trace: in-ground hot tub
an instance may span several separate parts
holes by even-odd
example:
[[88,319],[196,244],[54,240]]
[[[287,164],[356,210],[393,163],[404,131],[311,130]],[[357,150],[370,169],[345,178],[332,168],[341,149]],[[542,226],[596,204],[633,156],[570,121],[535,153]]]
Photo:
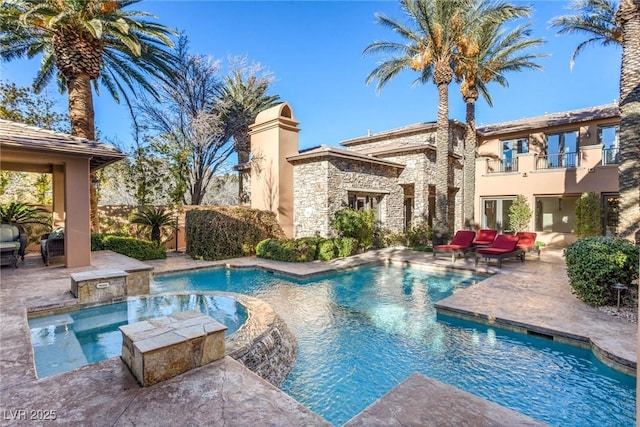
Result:
[[228,355],[236,359],[275,385],[281,384],[293,367],[297,351],[296,340],[282,320],[278,317],[268,304],[255,298],[237,294],[221,292],[176,292],[164,294],[131,298],[123,302],[82,308],[40,316],[44,313],[30,313],[29,324],[37,374],[39,378],[57,374],[113,357],[121,356],[122,335],[118,328],[125,325],[182,311],[197,310],[212,317],[227,327],[225,342]]

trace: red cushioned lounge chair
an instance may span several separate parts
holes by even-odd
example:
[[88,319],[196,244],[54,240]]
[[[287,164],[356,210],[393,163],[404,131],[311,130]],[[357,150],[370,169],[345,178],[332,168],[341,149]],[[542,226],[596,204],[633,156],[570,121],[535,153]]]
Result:
[[515,235],[504,235],[502,234],[497,236],[491,247],[479,248],[475,250],[475,264],[477,267],[479,258],[484,258],[488,260],[492,258],[498,260],[498,267],[501,268],[503,258],[513,257],[517,257],[524,261],[521,257],[521,251],[517,247],[519,238]]
[[473,239],[472,245],[476,247],[488,247],[493,243],[496,238],[498,231],[494,229],[481,229],[478,233],[474,240]]
[[464,254],[470,250],[472,246],[472,242],[475,237],[475,232],[468,230],[458,230],[450,242],[451,243],[444,245],[436,245],[433,249],[433,257],[435,257],[437,253],[451,253],[451,259],[452,263],[455,262],[455,259],[458,254]]
[[516,235],[519,238],[518,242],[517,247],[521,252],[521,260],[524,261],[525,255],[528,252],[535,251],[540,258],[540,250],[535,244],[537,233],[533,232],[517,232]]

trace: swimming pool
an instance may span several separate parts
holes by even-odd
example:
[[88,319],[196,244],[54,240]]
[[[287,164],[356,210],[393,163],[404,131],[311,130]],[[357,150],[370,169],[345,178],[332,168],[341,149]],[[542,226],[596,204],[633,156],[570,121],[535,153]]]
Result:
[[68,371],[72,369],[120,355],[122,346],[122,335],[118,328],[124,325],[187,310],[198,310],[212,317],[227,327],[226,336],[233,334],[247,319],[247,311],[244,306],[231,297],[215,295],[160,295],[130,299],[124,302],[93,307],[45,317],[28,319],[37,374],[40,378]]
[[343,424],[414,372],[419,372],[555,426],[635,426],[636,379],[609,368],[597,360],[591,351],[483,325],[437,315],[432,304],[473,283],[478,277],[450,273],[440,274],[418,269],[387,266],[374,266],[306,281],[298,281],[258,271],[215,270],[155,278],[152,292],[192,290],[217,290],[249,294],[267,301],[285,321],[298,340],[298,360],[282,389],[335,425]]

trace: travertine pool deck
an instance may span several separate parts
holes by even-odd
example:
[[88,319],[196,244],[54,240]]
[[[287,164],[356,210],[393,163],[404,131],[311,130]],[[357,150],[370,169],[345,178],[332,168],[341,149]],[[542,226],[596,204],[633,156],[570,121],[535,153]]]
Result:
[[[59,375],[36,380],[26,311],[78,303],[69,293],[71,273],[105,268],[134,269],[142,263],[110,252],[93,253],[92,268],[67,269],[59,264],[44,267],[38,257],[30,257],[16,269],[3,267],[0,271],[0,406],[3,425],[29,420],[16,420],[11,410],[55,411],[57,423],[91,425],[226,425],[323,426],[327,422],[229,357],[147,388],[141,388],[119,358],[114,358]],[[570,292],[561,251],[545,250],[540,259],[529,254],[525,263],[507,260],[497,274],[438,303],[438,311],[521,330],[530,330],[558,337],[572,338],[600,349],[599,353],[629,372],[636,369],[637,326],[625,320],[607,315],[578,301]],[[464,393],[421,376],[413,376],[350,421],[350,425],[460,425],[459,421],[436,408],[453,399],[461,405],[459,410],[477,414],[500,414],[503,424],[483,424],[479,425],[522,425],[534,421],[479,398],[464,398]],[[195,269],[219,267],[245,268],[256,267],[298,277],[310,277],[339,269],[346,269],[382,261],[449,269],[452,265],[449,258],[433,259],[431,255],[400,249],[386,249],[326,263],[291,264],[248,258],[211,262],[195,261],[183,256],[171,256],[164,260],[144,262],[154,267],[156,274]],[[457,259],[454,267],[473,270],[473,259]],[[480,263],[480,271],[499,271]],[[435,396],[429,393],[437,393],[439,403],[433,401]],[[429,401],[435,407],[427,411]]]

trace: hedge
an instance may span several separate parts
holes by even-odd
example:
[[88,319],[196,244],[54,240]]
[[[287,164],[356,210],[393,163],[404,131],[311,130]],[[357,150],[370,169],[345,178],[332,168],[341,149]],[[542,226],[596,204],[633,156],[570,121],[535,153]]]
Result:
[[276,219],[275,214],[269,211],[264,211],[242,207],[217,207],[204,210],[192,210],[187,212],[185,218],[186,240],[186,250],[189,255],[196,259],[215,260],[255,255],[256,245],[261,241],[268,238],[284,238],[284,234]]
[[166,258],[166,249],[163,245],[159,245],[152,241],[137,239],[132,237],[115,235],[101,234],[91,234],[91,251],[104,250],[109,250],[143,261],[143,260],[162,259]]
[[566,247],[565,253],[569,282],[578,298],[590,305],[597,306],[615,303],[615,295],[610,285],[620,282],[629,286],[638,276],[639,248],[623,238],[598,236],[580,239]]
[[327,261],[339,257],[344,257],[354,254],[357,248],[357,242],[355,238],[343,238],[328,239],[320,238],[304,238],[295,240],[277,239],[266,239],[258,243],[256,247],[256,255],[262,258],[280,261],[297,262],[307,262],[315,260]]

